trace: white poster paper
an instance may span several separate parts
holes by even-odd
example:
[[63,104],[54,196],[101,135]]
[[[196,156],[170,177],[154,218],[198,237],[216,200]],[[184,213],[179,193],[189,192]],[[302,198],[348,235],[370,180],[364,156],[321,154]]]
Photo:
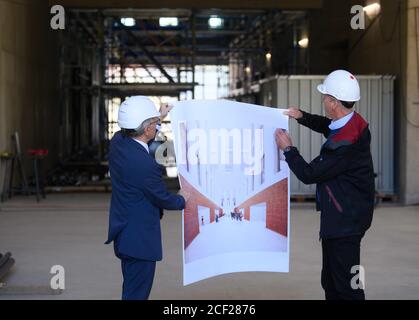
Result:
[[288,117],[283,115],[284,110],[224,100],[178,101],[171,113],[172,126],[178,173],[181,187],[191,195],[183,214],[183,240],[184,286],[207,278],[226,273],[252,271],[289,272],[289,168],[275,142],[274,134],[277,127],[288,131]]

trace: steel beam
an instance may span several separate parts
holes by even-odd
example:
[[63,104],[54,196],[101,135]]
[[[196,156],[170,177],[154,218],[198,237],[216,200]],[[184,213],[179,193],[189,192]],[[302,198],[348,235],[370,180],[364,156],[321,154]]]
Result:
[[174,83],[174,79],[170,76],[164,68],[147,49],[142,43],[133,33],[129,28],[123,27],[121,23],[119,22],[118,18],[114,18],[117,24],[123,28],[128,36],[132,39],[131,40],[139,46],[147,57],[152,63],[156,65],[156,66],[169,81],[169,82]]
[[194,84],[192,83],[144,83],[140,84],[108,84],[101,86],[105,93],[113,95],[117,94],[122,95],[149,95],[174,96],[178,96],[179,92],[193,90]]
[[323,0],[260,0],[256,1],[252,0],[217,0],[207,1],[185,0],[155,0],[153,1],[145,0],[69,0],[49,0],[50,6],[59,4],[67,7],[80,8],[139,8],[148,9],[152,8],[185,9],[193,8],[200,9],[209,9],[213,8],[222,9],[287,9],[293,10],[298,9],[316,9],[321,8],[323,4]]

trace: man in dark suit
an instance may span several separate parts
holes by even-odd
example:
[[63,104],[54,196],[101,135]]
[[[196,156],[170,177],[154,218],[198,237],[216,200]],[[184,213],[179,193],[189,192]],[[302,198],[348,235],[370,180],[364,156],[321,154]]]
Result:
[[123,277],[122,300],[145,300],[149,297],[154,277],[156,262],[162,260],[162,249],[160,219],[162,210],[180,210],[184,209],[188,196],[182,189],[177,196],[168,191],[162,179],[162,168],[149,153],[148,143],[154,139],[160,122],[160,117],[165,117],[157,111],[155,105],[148,97],[136,96],[128,99],[121,104],[118,116],[118,124],[122,130],[115,134],[110,143],[109,162],[112,187],[112,195],[109,218],[109,228],[107,244],[113,241],[115,254],[121,261]]

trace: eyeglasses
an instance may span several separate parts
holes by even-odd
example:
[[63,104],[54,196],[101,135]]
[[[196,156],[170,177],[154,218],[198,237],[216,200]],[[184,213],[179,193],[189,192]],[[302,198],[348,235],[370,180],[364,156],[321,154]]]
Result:
[[161,121],[159,120],[157,120],[152,122],[151,121],[150,126],[154,124],[159,125],[161,125]]

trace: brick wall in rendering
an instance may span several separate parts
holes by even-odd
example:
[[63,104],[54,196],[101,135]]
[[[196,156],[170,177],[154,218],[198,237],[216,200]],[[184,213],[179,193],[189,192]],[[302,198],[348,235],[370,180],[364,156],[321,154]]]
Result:
[[220,214],[222,214],[222,209],[198,191],[181,175],[179,175],[181,183],[182,188],[191,195],[184,210],[184,248],[186,249],[189,245],[199,233],[199,222],[197,213],[198,211],[198,206],[202,206],[206,207],[210,209],[210,223],[215,222],[215,209],[218,209]]
[[288,179],[284,179],[250,198],[238,206],[239,209],[244,209],[244,217],[246,220],[250,220],[250,207],[260,203],[266,203],[266,209],[267,213],[266,218],[266,227],[271,230],[279,233],[282,235],[287,236],[288,220]]

